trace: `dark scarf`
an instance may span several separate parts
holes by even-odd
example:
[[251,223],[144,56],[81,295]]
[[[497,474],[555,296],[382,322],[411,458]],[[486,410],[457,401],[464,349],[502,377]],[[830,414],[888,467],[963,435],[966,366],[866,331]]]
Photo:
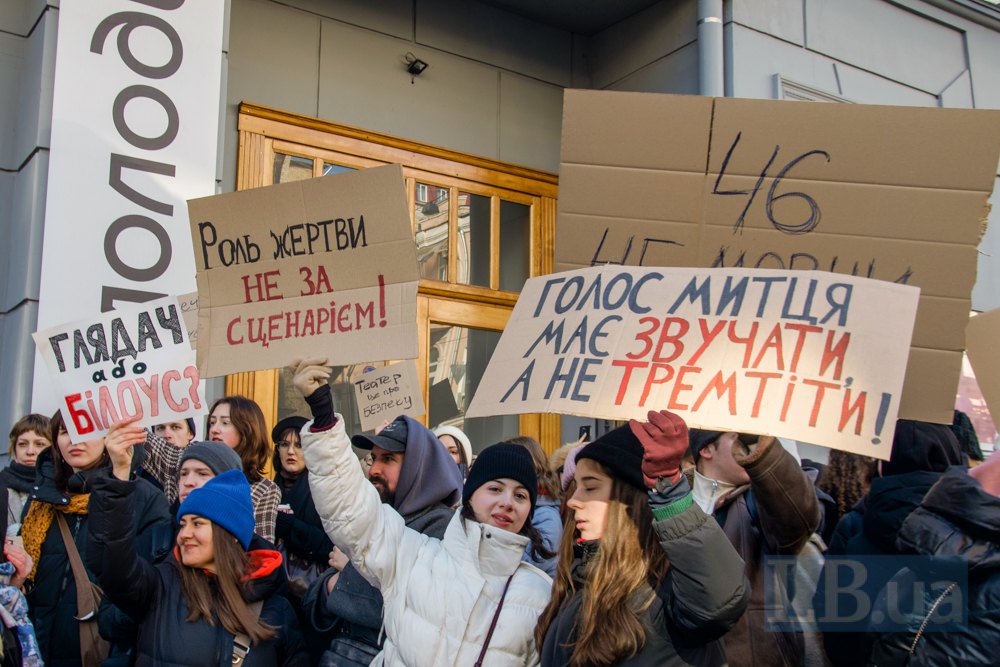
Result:
[[35,467],[18,463],[12,460],[6,468],[0,470],[0,483],[3,483],[7,488],[24,493],[31,493],[35,484]]

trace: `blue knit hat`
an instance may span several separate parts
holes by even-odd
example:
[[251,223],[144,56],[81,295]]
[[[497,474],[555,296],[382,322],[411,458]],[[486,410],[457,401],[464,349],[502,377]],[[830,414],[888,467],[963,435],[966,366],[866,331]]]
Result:
[[255,520],[250,487],[243,472],[238,470],[229,470],[209,480],[201,487],[192,491],[178,509],[176,517],[179,523],[182,516],[191,514],[208,519],[234,536],[246,551],[254,534]]

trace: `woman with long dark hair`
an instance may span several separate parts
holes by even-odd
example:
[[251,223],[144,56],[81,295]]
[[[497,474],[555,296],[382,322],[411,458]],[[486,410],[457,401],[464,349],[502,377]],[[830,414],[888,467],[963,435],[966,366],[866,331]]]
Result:
[[308,664],[294,612],[280,593],[283,582],[280,553],[269,550],[248,550],[254,534],[254,519],[249,486],[241,470],[225,471],[189,493],[176,514],[180,527],[172,556],[156,567],[138,556],[134,548],[135,533],[130,518],[135,510],[135,482],[129,480],[130,445],[116,445],[111,454],[114,461],[113,475],[96,480],[92,501],[88,545],[91,554],[106,561],[99,580],[108,598],[139,623],[135,665],[207,665],[284,666]]
[[438,540],[406,527],[403,517],[381,499],[377,490],[365,480],[340,416],[335,415],[327,378],[330,372],[322,360],[295,361],[293,382],[305,397],[315,418],[300,431],[313,495],[326,532],[360,572],[381,591],[384,598],[384,645],[374,664],[389,666],[474,665],[478,659],[491,666],[535,664],[538,657],[532,633],[540,611],[548,600],[551,580],[544,572],[520,559],[529,541],[539,538],[530,525],[530,515],[537,496],[537,480],[530,457],[522,447],[506,443],[484,448],[473,465],[463,488],[461,508],[452,518],[443,538]]
[[[241,396],[227,396],[216,401],[209,412],[208,427],[209,440],[224,443],[238,454],[243,464],[243,471],[251,486],[255,520],[255,533],[273,544],[275,537],[275,524],[281,493],[275,482],[263,475],[273,453],[263,413],[256,402]],[[109,442],[125,445],[144,444],[144,459],[141,467],[162,485],[164,493],[171,504],[178,499],[178,474],[184,449],[173,446],[162,438],[134,424],[136,419],[122,421],[122,426],[108,433]]]
[[[37,461],[37,490],[33,491],[21,528],[21,535],[25,549],[36,565],[29,578],[34,582],[26,598],[45,665],[65,667],[82,665],[81,626],[77,604],[77,587],[91,582],[77,582],[72,571],[70,550],[75,549],[87,571],[88,579],[97,579],[93,559],[88,558],[86,536],[89,519],[89,502],[95,480],[108,474],[111,464],[102,438],[72,443],[61,414],[57,412],[50,421],[49,437],[54,444],[39,455]],[[169,549],[172,529],[168,506],[162,494],[146,481],[135,481],[134,510],[129,517],[129,527],[135,534],[136,549],[143,559],[158,561]],[[72,544],[64,542],[61,525],[66,525]],[[126,647],[112,647],[112,655],[126,651]],[[112,626],[120,627],[125,622],[112,621]],[[109,611],[104,619],[113,619],[114,613]]]
[[650,411],[648,423],[633,421],[584,446],[576,455],[576,489],[568,503],[569,512],[563,536],[551,600],[541,616],[534,635],[541,650],[541,667],[620,665],[725,665],[725,655],[719,638],[741,617],[750,594],[743,572],[743,563],[719,526],[693,503],[687,481],[680,473],[680,462],[688,443],[687,427],[676,414]]

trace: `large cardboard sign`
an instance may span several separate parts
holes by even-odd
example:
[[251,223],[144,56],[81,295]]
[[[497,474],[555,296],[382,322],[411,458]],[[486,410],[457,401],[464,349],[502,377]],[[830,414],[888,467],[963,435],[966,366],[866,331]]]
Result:
[[556,271],[610,263],[638,266],[736,267],[823,270],[919,286],[922,290],[900,411],[902,417],[950,423],[961,363],[965,328],[977,266],[977,246],[985,226],[987,200],[993,189],[1000,150],[1000,111],[827,104],[570,90],[565,95],[555,260]]
[[426,413],[415,360],[407,360],[366,372],[353,381],[361,424],[364,431],[372,431],[385,419],[391,420],[400,415],[406,415],[416,418]]
[[526,283],[466,416],[551,412],[609,419],[645,418],[648,409],[668,409],[682,415],[691,426],[778,435],[882,458],[889,456],[919,292],[915,287],[823,272],[734,269],[643,268],[604,266],[533,278]]
[[[37,327],[43,329],[137,303],[194,290],[194,266],[185,200],[214,194],[219,140],[220,98],[226,4],[221,2],[135,2],[131,0],[76,0],[61,3],[59,10],[44,230]],[[36,354],[33,409],[49,415],[55,406],[55,392],[40,356]]]
[[416,291],[419,277],[401,166],[392,165],[193,200],[188,203],[197,265],[198,303],[197,364],[204,377],[281,367],[297,356],[325,356],[333,366],[373,360],[414,358],[417,354]]
[[997,343],[1000,339],[1000,308],[979,314],[969,320],[966,332],[968,358],[975,374],[976,379],[991,415],[995,422],[1000,422],[1000,355],[997,350]]
[[37,349],[44,360],[59,397],[59,406],[72,441],[77,442],[96,438],[106,434],[112,424],[120,419],[140,415],[140,425],[150,425],[203,415],[207,410],[193,351],[187,336],[180,305],[175,297],[166,298],[58,326],[33,334]]

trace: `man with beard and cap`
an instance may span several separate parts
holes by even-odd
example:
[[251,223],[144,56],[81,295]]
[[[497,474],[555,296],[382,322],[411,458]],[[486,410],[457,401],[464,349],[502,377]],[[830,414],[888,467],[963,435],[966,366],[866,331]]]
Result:
[[[867,494],[839,521],[827,553],[827,570],[837,566],[836,572],[822,575],[813,605],[820,622],[832,623],[840,619],[864,618],[842,624],[840,632],[828,632],[823,636],[828,657],[836,666],[866,664],[871,654],[872,637],[867,636],[868,613],[856,614],[845,603],[859,598],[848,595],[837,595],[837,590],[828,590],[826,586],[836,586],[839,591],[849,591],[857,574],[856,562],[863,566],[865,575],[863,590],[871,602],[899,568],[896,558],[901,553],[897,545],[900,530],[908,516],[919,507],[928,492],[951,466],[965,466],[965,458],[958,442],[949,425],[901,419],[896,424],[890,459],[876,462],[876,471]],[[831,619],[827,604],[828,596],[837,616]]]
[[[400,416],[375,435],[354,435],[351,444],[360,449],[371,450],[373,460],[368,479],[378,492],[382,502],[391,506],[404,518],[407,527],[432,537],[442,538],[454,512],[453,508],[461,500],[462,478],[459,468],[434,434],[420,423],[407,416]],[[330,646],[320,659],[321,667],[343,667],[369,664],[380,650],[379,634],[382,624],[383,599],[381,593],[364,579],[336,547],[330,557],[333,568],[311,585],[302,602],[306,613],[317,630],[331,637]]]
[[745,614],[723,639],[729,664],[735,667],[758,665],[802,665],[807,661],[806,642],[801,632],[766,629],[769,585],[765,585],[766,559],[771,556],[795,556],[807,545],[820,523],[820,507],[813,484],[794,457],[773,437],[694,429],[689,429],[689,444],[696,466],[693,472],[692,491],[693,500],[706,514],[713,515],[745,563],[745,574],[751,585],[751,598]]

